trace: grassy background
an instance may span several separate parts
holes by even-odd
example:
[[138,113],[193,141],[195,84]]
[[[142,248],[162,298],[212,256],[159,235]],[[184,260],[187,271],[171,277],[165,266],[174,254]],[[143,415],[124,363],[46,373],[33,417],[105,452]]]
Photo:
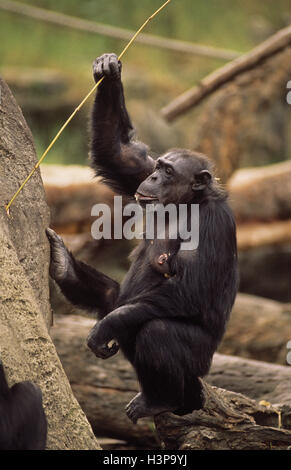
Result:
[[[8,81],[19,100],[34,135],[38,153],[42,152],[69,114],[92,86],[91,65],[93,59],[104,52],[113,51],[119,54],[124,46],[124,42],[39,22],[4,12],[0,10],[0,72],[5,76],[13,71],[13,78]],[[290,22],[291,15],[290,0],[216,0],[173,0],[168,6],[147,28],[145,32],[163,36],[245,52],[269,35]],[[194,84],[201,78],[222,64],[222,61],[174,53],[150,47],[134,44],[124,58],[124,77],[129,109],[134,121],[137,115],[142,138],[151,137],[148,127],[144,128],[143,110],[149,109],[156,114],[162,106]],[[30,0],[30,4],[91,20],[134,30],[161,4],[162,0]],[[90,103],[65,132],[47,158],[46,162],[87,163],[87,125]],[[32,106],[32,100],[21,100],[19,82],[24,70],[31,70],[32,81],[37,78],[39,67],[61,72],[67,87],[65,95],[39,89],[35,91],[39,109]],[[173,126],[174,143],[190,146],[195,113],[190,113]],[[164,142],[156,145],[158,152],[165,146]],[[154,147],[157,136],[153,136]],[[24,85],[31,88],[36,84]],[[167,132],[163,138],[166,143]]]

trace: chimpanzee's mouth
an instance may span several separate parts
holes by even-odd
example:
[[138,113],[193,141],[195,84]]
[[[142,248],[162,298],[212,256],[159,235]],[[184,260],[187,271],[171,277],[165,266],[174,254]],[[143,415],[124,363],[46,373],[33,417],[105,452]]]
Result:
[[147,202],[158,201],[158,198],[156,196],[146,195],[137,192],[136,191],[135,198],[137,202]]

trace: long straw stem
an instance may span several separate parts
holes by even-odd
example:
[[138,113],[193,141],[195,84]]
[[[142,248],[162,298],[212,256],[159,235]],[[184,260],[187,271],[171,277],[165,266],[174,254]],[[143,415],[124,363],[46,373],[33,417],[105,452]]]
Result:
[[[60,136],[70,122],[76,114],[81,108],[88,99],[94,92],[100,84],[104,79],[103,76],[94,86],[85,97],[69,117],[60,129],[54,138],[44,152],[35,166],[16,192],[15,193],[9,202],[5,207],[8,217],[11,206],[18,195],[40,165],[48,153]],[[120,54],[118,58],[120,60],[136,38],[145,27],[162,9],[166,7],[171,0],[168,0],[159,8],[147,19],[133,36],[125,47]]]

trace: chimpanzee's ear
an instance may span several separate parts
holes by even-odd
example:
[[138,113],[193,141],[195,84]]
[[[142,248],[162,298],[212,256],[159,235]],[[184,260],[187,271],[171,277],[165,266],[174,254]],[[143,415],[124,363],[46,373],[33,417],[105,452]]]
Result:
[[207,170],[202,170],[202,171],[195,175],[195,181],[192,185],[192,189],[195,191],[198,190],[202,190],[206,188],[212,178],[212,177],[211,173]]

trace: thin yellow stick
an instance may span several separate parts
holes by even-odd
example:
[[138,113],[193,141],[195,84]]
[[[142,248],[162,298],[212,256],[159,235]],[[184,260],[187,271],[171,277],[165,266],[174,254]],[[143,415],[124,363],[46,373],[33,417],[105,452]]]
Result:
[[[39,160],[30,173],[13,196],[9,202],[5,207],[8,217],[9,215],[9,211],[12,204],[18,195],[40,165],[48,153],[64,130],[76,114],[91,95],[92,95],[99,85],[104,79],[103,76],[94,86],[89,92],[63,125],[49,145],[42,155]],[[143,24],[134,35],[122,51],[118,58],[120,60],[128,49],[135,39],[145,27],[162,9],[166,7],[171,0],[167,0],[164,4],[151,15]]]

